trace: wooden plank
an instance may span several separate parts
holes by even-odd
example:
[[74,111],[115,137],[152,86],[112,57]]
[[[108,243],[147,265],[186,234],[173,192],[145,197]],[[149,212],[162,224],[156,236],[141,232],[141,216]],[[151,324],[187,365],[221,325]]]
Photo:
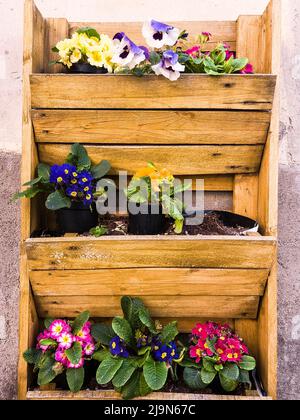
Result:
[[237,23],[237,57],[245,57],[249,58],[249,62],[253,65],[255,73],[264,73],[264,69],[262,61],[262,54],[260,36],[261,38],[262,24],[262,16],[239,16]]
[[[125,295],[136,296],[141,296],[153,295],[154,291],[159,296],[233,296],[263,295],[269,270],[247,270],[179,269],[175,268],[165,269],[122,269],[100,270],[73,270],[31,271],[30,277],[34,295],[39,296],[76,296],[80,295],[91,296],[121,296]],[[122,282],[118,282],[121,277]],[[226,287],[230,283],[230,288]]]
[[36,142],[71,143],[77,142],[81,143],[124,144],[265,144],[267,137],[270,120],[270,113],[266,112],[205,111],[136,111],[126,110],[122,111],[96,110],[45,110],[41,111],[33,110],[32,115]]
[[[213,318],[202,318],[204,317],[189,318],[161,318],[160,316],[159,321],[163,326],[175,321],[177,322],[178,330],[182,333],[186,333],[190,334],[192,329],[196,326],[197,323],[205,323],[208,321],[212,321],[216,322],[220,324],[226,324],[230,326],[234,331],[235,319],[216,318],[212,319]],[[113,318],[97,318],[97,322],[104,323],[110,326]]]
[[[43,72],[44,60],[43,42],[44,32],[44,20],[32,0],[26,0],[24,6],[24,40],[23,63],[23,100],[22,123],[22,155],[21,182],[24,183],[33,177],[37,160],[37,154],[33,136],[30,112],[30,91],[29,74],[35,71],[39,72]],[[18,395],[19,399],[25,399],[27,390],[27,379],[28,367],[23,357],[23,352],[30,346],[30,330],[34,316],[32,301],[31,300],[26,253],[24,245],[24,241],[30,236],[31,230],[35,228],[38,223],[34,207],[34,203],[29,200],[25,199],[21,203],[21,218],[22,222],[21,227],[20,262],[20,294],[19,339],[18,380]]]
[[243,319],[237,319],[239,320],[235,320],[235,330],[238,335],[243,339],[249,350],[251,355],[253,355],[256,359],[258,355],[258,323],[256,319],[255,320]]
[[[235,21],[178,21],[170,23],[178,28],[183,30],[185,29],[189,32],[191,41],[194,46],[195,43],[194,38],[202,32],[209,32],[213,35],[211,40],[208,44],[208,50],[213,49],[217,43],[224,42],[230,44],[232,50],[236,51],[236,36],[237,26]],[[112,37],[118,32],[122,31],[136,43],[139,45],[145,45],[145,40],[142,34],[142,30],[143,22],[93,22],[89,23],[85,22],[70,22],[70,34],[72,34],[78,29],[83,26],[90,26],[96,29],[101,33],[107,34]]]
[[233,194],[234,212],[241,215],[257,220],[258,198],[258,178],[257,174],[249,175],[241,174],[243,175],[236,175],[235,177]]
[[27,253],[29,264],[31,270],[53,270],[80,269],[121,268],[162,267],[195,268],[199,267],[206,268],[252,268],[259,269],[264,268],[269,269],[273,263],[275,247],[275,240],[271,237],[254,238],[250,237],[227,237],[217,236],[208,237],[204,236],[200,238],[194,237],[187,239],[183,237],[133,237],[129,236],[117,238],[104,237],[100,239],[80,238],[58,238],[30,239],[26,241]]
[[52,48],[61,40],[63,40],[69,36],[69,25],[67,19],[63,18],[47,18],[46,21],[45,46],[45,73],[61,73],[66,72],[64,65],[59,64],[55,65],[49,63],[58,60],[58,54],[53,52],[52,53]]
[[[153,317],[164,317],[185,318],[196,317],[219,318],[243,318],[256,319],[259,301],[259,296],[213,296],[209,297],[205,296],[144,296],[143,301],[150,311]],[[74,317],[85,310],[89,310],[92,317],[110,317],[122,315],[120,304],[120,296],[76,296],[35,296],[36,305],[39,316],[43,318],[52,317]]]
[[[258,210],[259,220],[266,234],[270,232],[277,236],[278,202],[278,176],[279,142],[280,88],[280,78],[276,89],[270,130],[259,175],[259,205]],[[275,400],[277,396],[277,344],[278,340],[277,335],[277,264],[275,263],[268,281],[268,285],[262,303],[258,321],[258,361],[263,382],[266,389]],[[264,51],[264,55],[265,71],[275,74],[280,74],[281,53],[280,47],[281,43],[281,0],[272,0],[266,10],[262,19],[263,23],[262,40]]]
[[130,75],[77,75],[57,74],[53,75],[35,74],[31,76],[32,108],[42,108],[111,109],[115,108],[134,109],[166,109],[170,108],[205,109],[270,110],[272,106],[274,90],[277,76],[263,75],[227,75],[215,77],[202,74],[185,74],[177,81],[171,83],[167,79],[153,75],[138,78]]
[[[35,390],[27,392],[27,400],[120,400],[122,396],[114,391],[81,391],[75,394],[67,391],[43,391]],[[167,393],[157,392],[159,393],[153,393],[144,397],[135,399],[139,400],[161,401],[166,400],[188,400],[192,401],[199,400],[237,400],[235,401],[244,400],[253,400],[251,401],[259,400],[264,401],[271,400],[271,398],[267,397],[262,398],[258,396],[239,396],[223,395],[201,394],[189,394]]]
[[[109,160],[113,168],[110,174],[115,175],[122,171],[127,171],[129,175],[135,174],[136,170],[146,165],[150,158],[157,166],[166,167],[175,175],[221,174],[246,173],[250,173],[257,172],[260,165],[263,149],[263,145],[224,146],[177,146],[176,148],[169,146],[86,146],[87,150],[92,161],[96,163],[104,159]],[[70,151],[70,145],[59,144],[61,145],[50,143],[39,143],[38,148],[40,161],[50,164],[60,164],[64,162]]]
[[[177,176],[175,177],[182,181],[189,179],[192,184],[192,191],[203,191],[203,184],[196,181],[204,180],[204,190],[214,192],[233,192],[233,185],[234,175],[230,174],[224,175],[208,175],[200,174],[196,176],[189,176],[188,178],[185,176]],[[113,181],[116,183],[117,189],[119,189],[119,178],[116,176],[112,176]],[[131,176],[128,176],[127,183],[131,178]]]

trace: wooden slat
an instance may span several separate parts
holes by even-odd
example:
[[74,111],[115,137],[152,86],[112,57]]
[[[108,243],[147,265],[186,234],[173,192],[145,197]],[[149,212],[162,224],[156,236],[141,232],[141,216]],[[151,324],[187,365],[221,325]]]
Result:
[[122,269],[100,270],[78,270],[32,271],[30,277],[34,295],[39,296],[121,296],[125,295],[138,296],[151,296],[154,291],[160,296],[235,296],[263,295],[269,270],[250,270],[178,269],[157,269]]
[[[27,400],[120,400],[122,396],[114,391],[81,391],[75,394],[67,391],[43,391],[35,390],[27,392]],[[201,400],[234,400],[238,401],[249,400],[253,401],[258,400],[266,401],[272,399],[267,397],[260,398],[259,396],[239,396],[223,395],[201,394],[189,394],[167,393],[157,392],[159,393],[153,393],[147,396],[135,399],[138,400],[148,400],[152,401],[175,400],[186,400],[190,401]]]
[[[36,164],[37,164],[37,151],[34,142],[30,111],[30,104],[31,100],[30,91],[29,74],[33,72],[42,72],[44,68],[44,49],[43,40],[45,31],[44,20],[32,0],[26,0],[24,6],[24,40],[23,63],[23,100],[22,123],[22,155],[21,182],[22,184],[33,178]],[[24,241],[30,236],[32,229],[36,228],[38,224],[38,219],[37,214],[34,208],[34,202],[24,198],[21,203],[21,233],[20,266],[20,296],[19,348],[18,371],[18,399],[25,399],[26,397],[28,378],[28,366],[23,357],[23,352],[31,345],[30,341],[32,337],[36,322],[36,318],[30,291],[26,253],[24,245]]]
[[263,61],[261,45],[262,18],[261,16],[260,16],[239,16],[237,23],[237,57],[247,57],[254,68],[254,73],[264,73]]
[[[231,318],[246,318],[255,319],[257,315],[259,296],[213,296],[209,297],[205,296],[144,296],[143,301],[150,311],[153,317],[167,317],[182,318],[186,317]],[[37,310],[40,317],[74,317],[85,310],[89,310],[92,317],[111,317],[122,314],[120,307],[120,296],[35,296]]]
[[192,237],[188,239],[184,237],[128,237],[115,238],[104,237],[100,239],[80,238],[59,238],[31,239],[27,240],[27,253],[29,264],[31,270],[68,269],[126,268],[145,267],[182,267],[195,268],[199,267],[208,268],[270,268],[273,261],[275,248],[275,241],[270,237],[253,238],[231,237]]
[[170,108],[199,109],[215,109],[270,110],[272,106],[276,77],[268,75],[230,75],[214,77],[206,75],[183,74],[178,81],[170,83],[170,81],[161,77],[153,76],[147,76],[140,78],[129,75],[71,75],[61,74],[51,75],[33,74],[31,78],[32,108],[54,108],[111,109],[115,108],[136,109],[166,109]]
[[258,203],[258,175],[254,174],[248,175],[243,174],[241,175],[236,175],[235,177],[233,194],[234,212],[243,216],[249,217],[257,221]]
[[[234,52],[236,48],[236,21],[178,21],[176,22],[171,22],[171,24],[178,28],[183,30],[186,29],[190,35],[191,42],[194,46],[196,36],[204,32],[210,32],[213,36],[211,40],[208,44],[208,51],[215,47],[218,42],[225,42],[229,44]],[[143,22],[93,22],[89,23],[85,22],[70,22],[69,26],[70,28],[70,34],[72,34],[79,28],[87,25],[96,29],[101,33],[107,34],[112,37],[118,32],[122,31],[136,43],[139,45],[145,45],[145,40],[142,34],[142,30]]]
[[66,38],[68,38],[69,32],[69,27],[67,19],[63,18],[47,18],[46,21],[46,28],[45,41],[44,39],[45,45],[45,72],[48,73],[58,73],[58,72],[62,73],[66,71],[64,66],[58,64],[54,65],[50,63],[53,61],[58,61],[59,57],[57,53],[52,52],[52,47],[56,46],[57,42]]
[[47,110],[32,112],[36,142],[72,143],[133,144],[265,144],[270,122],[270,112],[239,112],[231,111],[227,112],[221,111],[217,112],[211,111],[133,111],[127,110],[123,111],[95,110]]
[[[175,175],[221,174],[246,173],[250,173],[257,172],[260,165],[263,149],[262,145],[247,145],[242,146],[177,146],[176,148],[169,146],[87,146],[88,153],[93,162],[97,163],[104,159],[109,160],[113,168],[111,172],[112,175],[118,174],[119,171],[127,171],[129,175],[134,174],[136,170],[146,165],[149,160],[153,161],[156,165],[167,168]],[[40,161],[49,164],[60,164],[64,162],[70,151],[70,145],[59,145],[51,143],[39,143],[38,146]]]

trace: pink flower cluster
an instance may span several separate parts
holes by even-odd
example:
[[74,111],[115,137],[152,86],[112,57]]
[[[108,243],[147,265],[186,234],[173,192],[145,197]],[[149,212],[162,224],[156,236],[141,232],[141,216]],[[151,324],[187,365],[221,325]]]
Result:
[[218,363],[221,364],[228,362],[238,363],[242,361],[243,355],[248,355],[249,351],[241,338],[236,335],[228,325],[223,325],[210,322],[203,324],[197,324],[195,328],[192,331],[192,336],[191,341],[193,345],[190,348],[189,354],[192,359],[196,359],[196,363],[201,363],[203,357],[216,357]]
[[[84,363],[85,357],[91,357],[95,350],[95,343],[93,338],[91,335],[91,323],[89,322],[85,323],[82,329],[75,335],[73,335],[71,326],[68,322],[59,319],[52,322],[48,329],[46,330],[37,337],[37,348],[45,352],[50,349],[55,349],[55,360],[63,365],[63,367],[77,369],[83,367]],[[68,359],[65,353],[65,351],[71,348],[75,342],[81,343],[82,351],[82,357],[77,365],[73,365]],[[49,339],[54,340],[55,343],[47,345],[43,345],[42,341]]]

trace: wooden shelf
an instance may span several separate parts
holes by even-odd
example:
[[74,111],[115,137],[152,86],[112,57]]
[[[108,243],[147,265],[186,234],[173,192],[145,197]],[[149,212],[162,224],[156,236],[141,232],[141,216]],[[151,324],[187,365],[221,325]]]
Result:
[[[277,77],[280,67],[279,34],[280,0],[272,0],[262,16],[242,16],[235,22],[180,22],[177,26],[188,29],[192,35],[202,31],[211,31],[215,36],[215,42],[228,42],[239,57],[248,56],[256,71],[255,75],[229,75],[214,77],[206,75],[186,74],[174,83],[154,75],[142,78],[126,75],[85,75],[63,74],[61,65],[49,66],[49,61],[55,58],[50,50],[58,41],[69,36],[80,26],[94,26],[101,32],[112,35],[121,28],[137,41],[141,25],[136,23],[89,23],[69,22],[65,19],[44,19],[32,0],[25,0],[25,20],[23,140],[22,183],[33,179],[38,162],[58,164],[63,162],[73,142],[85,144],[93,162],[108,158],[114,168],[110,175],[116,178],[118,171],[125,170],[130,174],[150,160],[169,169],[180,178],[192,178],[194,191],[198,188],[195,184],[197,177],[205,180],[205,194],[214,194],[214,201],[237,213],[259,220],[261,236],[237,237],[220,236],[216,237],[105,237],[97,239],[83,237],[41,238],[30,239],[32,232],[52,223],[39,200],[23,200],[22,207],[19,397],[27,400],[78,399],[117,399],[116,393],[87,391],[76,394],[57,391],[28,391],[28,368],[21,354],[33,344],[43,317],[74,317],[83,310],[89,309],[93,317],[107,320],[120,313],[120,295],[130,295],[142,297],[153,315],[164,323],[177,318],[181,332],[188,332],[197,321],[212,320],[229,323],[244,340],[258,360],[259,372],[268,395],[276,399],[277,333],[277,275],[276,271],[277,235],[278,136],[279,93]],[[245,397],[202,396],[158,393],[150,395],[148,399],[260,399],[256,394]]]

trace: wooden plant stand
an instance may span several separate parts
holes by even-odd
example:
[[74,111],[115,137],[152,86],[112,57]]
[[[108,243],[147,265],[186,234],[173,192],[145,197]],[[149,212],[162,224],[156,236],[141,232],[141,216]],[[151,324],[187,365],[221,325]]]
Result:
[[[38,162],[61,163],[73,142],[80,142],[86,146],[93,160],[109,159],[115,171],[125,170],[131,173],[149,160],[167,167],[177,176],[203,177],[205,181],[205,190],[225,193],[232,198],[232,211],[258,219],[261,227],[260,235],[245,237],[106,237],[97,239],[77,237],[31,239],[31,233],[44,225],[47,216],[42,203],[36,200],[22,202],[21,287],[20,324],[19,399],[103,399],[115,395],[84,391],[76,395],[66,392],[40,390],[29,392],[28,368],[21,354],[33,344],[41,319],[45,317],[72,317],[87,308],[95,318],[110,318],[120,313],[119,301],[122,295],[140,296],[155,316],[163,320],[178,319],[180,330],[188,332],[197,320],[227,320],[245,340],[258,361],[258,369],[269,397],[276,398],[277,338],[276,288],[278,126],[279,99],[276,78],[279,68],[279,31],[280,1],[272,0],[263,16],[242,16],[235,22],[181,22],[176,25],[194,34],[204,31],[213,32],[215,41],[228,42],[239,56],[248,56],[255,67],[256,75],[233,75],[214,77],[203,75],[184,75],[175,83],[152,75],[141,79],[131,76],[62,74],[59,66],[49,67],[48,63],[53,58],[50,49],[59,40],[70,35],[79,27],[88,24],[69,22],[65,19],[44,19],[32,1],[25,0],[24,88],[22,181],[26,182],[33,177]],[[140,23],[92,23],[100,32],[112,35],[121,29],[134,39],[141,42]],[[225,399],[221,396],[196,396],[153,394],[150,398],[159,399],[194,398]],[[253,394],[246,399],[257,399]],[[226,395],[226,399],[237,399]]]

